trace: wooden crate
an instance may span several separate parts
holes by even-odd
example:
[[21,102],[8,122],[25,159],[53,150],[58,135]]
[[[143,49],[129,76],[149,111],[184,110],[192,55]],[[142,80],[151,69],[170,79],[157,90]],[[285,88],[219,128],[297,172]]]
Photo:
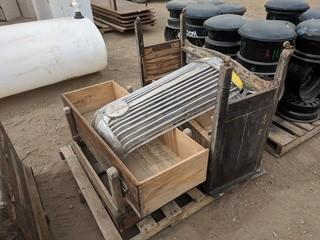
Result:
[[290,122],[285,120],[279,116],[274,116],[271,129],[268,138],[265,148],[268,152],[277,157],[281,156],[303,143],[314,136],[320,132],[320,121],[316,121],[312,123],[306,123]]
[[137,42],[137,47],[139,63],[140,76],[141,86],[148,84],[155,80],[157,80],[171,72],[179,69],[182,65],[181,56],[182,58],[181,43],[179,39],[152,45],[145,46],[143,36],[142,29],[142,25],[141,21],[135,21],[135,30]]
[[37,188],[32,169],[24,164],[22,162],[16,152],[0,121],[0,239],[5,239],[48,240],[52,239],[51,233],[47,224],[47,220]]
[[63,94],[62,98],[66,109],[67,118],[72,132],[73,138],[78,141],[80,140],[84,142],[105,171],[112,166],[118,170],[121,176],[124,193],[124,199],[134,210],[140,218],[145,216],[172,200],[176,197],[194,187],[205,181],[207,168],[208,154],[208,149],[204,148],[179,130],[173,130],[163,135],[137,150],[124,160],[118,157],[92,127],[90,123],[94,112],[106,104],[126,94],[128,92],[113,81],[111,81],[75,91]]
[[[148,239],[166,228],[177,224],[184,219],[211,203],[215,199],[196,188],[194,188],[179,196],[172,201],[166,204],[151,214],[142,219],[135,219],[128,228],[124,229],[115,226],[112,221],[113,215],[109,216],[108,211],[110,212],[108,200],[105,193],[109,191],[118,179],[112,177],[117,171],[114,169],[108,169],[108,180],[104,182],[104,175],[97,169],[96,162],[92,161],[90,155],[84,146],[79,146],[76,142],[72,142],[72,146],[68,145],[60,149],[62,156],[69,166],[72,174],[76,180],[82,196],[85,200],[104,238],[109,240],[124,239],[139,240]],[[126,214],[127,224],[130,217]]]
[[[194,139],[203,146],[210,148],[210,157],[208,163],[207,180],[202,186],[213,195],[219,195],[229,190],[244,181],[259,176],[264,172],[260,167],[261,160],[264,147],[272,121],[272,117],[275,112],[279,97],[279,89],[282,89],[290,57],[293,52],[293,47],[288,43],[285,44],[285,49],[281,55],[275,76],[273,81],[266,81],[257,76],[229,57],[220,53],[210,49],[200,48],[193,45],[186,39],[186,29],[185,12],[182,13],[180,21],[180,40],[172,41],[176,43],[180,42],[179,48],[175,48],[169,43],[162,43],[149,46],[149,48],[156,49],[161,46],[161,53],[180,51],[180,57],[177,53],[176,59],[182,66],[186,64],[187,56],[191,59],[198,59],[210,57],[219,57],[224,61],[224,65],[220,69],[219,90],[218,88],[216,106],[206,121],[207,115],[196,119],[187,124],[192,131]],[[147,76],[145,59],[152,58],[152,61],[157,62],[161,61],[162,56],[146,51],[147,50],[144,46],[141,25],[137,19],[135,26],[140,67],[141,85],[145,85],[145,80]],[[237,74],[243,82],[246,89],[253,90],[254,93],[229,100],[229,94],[230,84],[233,71]],[[164,74],[176,70],[173,68],[169,70],[165,68],[159,67],[157,72]],[[214,115],[213,119],[210,118]]]

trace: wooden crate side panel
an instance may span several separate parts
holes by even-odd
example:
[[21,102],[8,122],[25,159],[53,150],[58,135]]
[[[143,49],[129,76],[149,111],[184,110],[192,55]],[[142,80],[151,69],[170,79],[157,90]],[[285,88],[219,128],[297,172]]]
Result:
[[[138,183],[137,181],[124,164],[116,155],[112,150],[99,135],[86,121],[76,109],[72,111],[79,135],[83,141],[95,157],[100,163],[105,171],[109,168],[113,166],[117,168],[121,174],[124,183],[128,189],[126,196],[138,214],[140,208],[137,187]],[[70,105],[71,109],[74,109],[72,105]]]
[[147,60],[154,59],[160,57],[166,56],[172,54],[178,53],[180,52],[181,54],[181,44],[179,39],[177,40],[176,40],[165,42],[159,44],[149,45],[144,47],[144,58]]
[[181,159],[185,159],[198,153],[204,150],[204,147],[203,147],[191,138],[189,137],[184,133],[178,129],[174,129],[159,137],[161,141],[176,153]]
[[11,220],[15,226],[18,230],[19,234],[23,235],[25,239],[39,239],[36,229],[36,225],[34,221],[34,217],[30,205],[31,203],[29,194],[27,190],[26,183],[23,170],[24,167],[9,138],[3,127],[0,122],[0,176],[4,184],[7,184],[8,191],[7,194],[9,194],[11,199],[14,199],[14,203],[8,203],[7,207],[13,212],[9,212]]
[[263,93],[250,96],[242,100],[231,103],[228,105],[226,118],[224,126],[224,133],[222,137],[223,138],[217,141],[222,141],[222,149],[219,150],[220,154],[214,159],[209,159],[208,175],[207,178],[210,189],[216,189],[230,182],[253,172],[258,168],[262,154],[263,149],[271,123],[274,105],[273,101],[276,93],[276,89],[262,92]]
[[207,166],[208,158],[208,150],[203,150],[203,151],[185,160],[180,162],[171,168],[143,181],[139,187],[139,194],[141,201],[143,204],[141,207],[141,213],[143,217],[151,213],[160,207],[166,204],[171,201],[178,196],[184,193],[194,187],[205,181],[206,177]]
[[179,39],[171,41],[153,45],[145,46],[143,51],[143,55],[144,77],[147,82],[152,80],[156,80],[173,71],[176,70],[182,66],[181,61],[181,44]]
[[98,109],[104,105],[116,99],[116,94],[113,88],[118,85],[113,81],[109,81],[91,86],[70,92],[63,94],[77,109],[80,113],[84,114],[85,113],[94,111]]
[[179,130],[176,130],[176,137],[178,154],[183,158],[186,158],[204,150],[204,147],[203,147],[191,138],[186,135],[186,134]]
[[193,139],[202,146],[206,148],[209,148],[210,146],[210,137],[207,133],[206,130],[201,127],[196,121],[193,120],[183,125],[184,128],[188,128],[191,130],[192,134],[192,139]]
[[8,191],[8,186],[3,179],[1,175],[0,177],[0,239],[9,239],[22,238],[19,233],[14,221],[13,222],[14,216],[13,217],[14,211],[13,212],[14,207],[10,199],[9,190]]
[[113,82],[113,84],[115,96],[117,99],[125,96],[129,94],[129,92],[124,88],[115,82]]

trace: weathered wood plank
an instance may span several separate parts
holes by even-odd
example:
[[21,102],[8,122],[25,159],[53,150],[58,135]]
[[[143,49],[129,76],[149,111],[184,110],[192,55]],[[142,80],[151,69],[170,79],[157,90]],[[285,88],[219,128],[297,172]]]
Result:
[[194,188],[190,190],[186,193],[196,202],[198,202],[204,199],[206,195],[203,193],[197,188]]
[[269,133],[269,139],[274,142],[278,144],[279,145],[283,146],[287,145],[293,141],[297,139],[298,138],[294,136],[278,127],[274,125],[273,124]]
[[156,226],[151,228],[147,231],[141,233],[130,239],[133,240],[145,240],[149,239],[166,228],[170,226],[175,225],[179,223],[183,220],[187,218],[191,215],[200,210],[214,201],[214,198],[210,196],[206,195],[206,197],[200,201],[198,202],[193,202],[193,201],[182,207],[181,208],[181,212],[171,218],[166,217],[158,222]]
[[111,194],[113,201],[116,205],[119,213],[122,214],[126,213],[125,212],[125,208],[124,197],[122,193],[122,187],[121,185],[119,173],[115,167],[112,167],[108,169],[107,172]]
[[32,169],[29,167],[25,167],[24,170],[24,177],[25,175],[27,189],[29,193],[31,206],[33,212],[34,220],[35,220],[39,238],[41,240],[49,240],[53,239],[49,228],[47,223],[47,219],[45,213],[43,209],[42,203],[38,192]]
[[144,219],[137,223],[137,226],[140,232],[143,234],[150,232],[152,229],[156,228],[158,224],[157,223],[152,217],[151,215],[148,216],[144,218]]
[[161,207],[161,209],[165,216],[170,219],[176,216],[182,212],[181,208],[178,205],[175,201],[172,201],[165,205],[166,206]]
[[122,239],[119,233],[115,227],[109,215],[100,200],[89,180],[87,176],[81,166],[76,156],[72,150],[71,146],[67,146],[60,149],[65,158],[66,162],[67,162],[79,188],[85,199],[91,212],[94,217],[101,232],[105,240],[120,240]]
[[306,132],[305,130],[300,128],[293,124],[285,120],[278,116],[274,116],[273,118],[273,122],[285,129],[287,131],[296,136],[301,136],[305,134]]
[[320,120],[313,123],[305,123],[289,122],[285,120],[278,116],[275,116],[273,120],[274,122],[270,132],[268,140],[265,149],[270,153],[276,157],[279,157],[290,151],[309,139],[316,135],[320,132]]
[[293,125],[294,123],[294,125],[299,127],[305,130],[310,131],[314,129],[315,127],[315,126],[309,123],[292,122]]
[[105,186],[95,172],[93,168],[84,154],[76,142],[72,142],[72,148],[80,163],[82,167],[85,171],[96,191],[99,195],[101,198],[103,202],[108,208],[113,216],[118,216],[119,214],[119,210],[115,204],[114,203],[112,197],[108,191],[107,190]]

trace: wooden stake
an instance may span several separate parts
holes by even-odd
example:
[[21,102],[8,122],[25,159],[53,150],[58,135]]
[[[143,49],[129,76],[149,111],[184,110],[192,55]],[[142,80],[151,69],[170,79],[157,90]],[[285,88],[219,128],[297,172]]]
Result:
[[120,179],[119,173],[115,167],[112,167],[107,170],[107,174],[108,176],[110,189],[113,200],[113,201],[117,206],[118,212],[121,214],[125,213],[125,206]]
[[144,56],[144,42],[143,33],[142,24],[139,17],[137,17],[134,23],[135,32],[137,49],[138,59],[140,75],[140,87],[143,87],[145,84],[145,75]]
[[101,233],[105,240],[120,240],[122,239],[119,233],[115,227],[109,215],[100,200],[89,180],[86,174],[82,168],[76,156],[72,150],[71,146],[66,146],[60,149],[65,158],[76,181],[85,199],[90,210],[96,221]]

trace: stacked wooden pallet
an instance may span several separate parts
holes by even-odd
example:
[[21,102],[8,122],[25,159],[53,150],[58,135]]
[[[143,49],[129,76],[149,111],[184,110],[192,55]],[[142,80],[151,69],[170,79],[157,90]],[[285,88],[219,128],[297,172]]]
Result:
[[149,8],[146,5],[138,4],[124,0],[91,0],[91,3],[95,22],[109,26],[115,30],[122,32],[132,29],[134,29],[134,22],[137,17],[139,17],[143,25],[153,25],[155,22],[155,13]]

